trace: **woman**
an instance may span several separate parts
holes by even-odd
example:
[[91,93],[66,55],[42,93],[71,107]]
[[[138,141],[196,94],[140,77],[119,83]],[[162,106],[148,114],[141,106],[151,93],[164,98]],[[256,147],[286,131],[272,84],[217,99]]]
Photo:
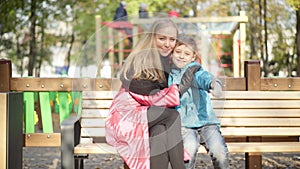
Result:
[[120,78],[122,82],[122,86],[119,92],[115,97],[106,120],[106,138],[107,142],[115,147],[123,159],[130,168],[139,169],[164,169],[168,168],[169,161],[173,169],[184,169],[183,152],[183,146],[181,134],[181,123],[179,114],[173,107],[179,105],[179,95],[187,90],[191,83],[193,76],[187,74],[182,79],[181,83],[172,85],[168,88],[167,78],[171,69],[170,55],[176,43],[176,39],[178,34],[178,29],[175,23],[171,20],[167,18],[165,19],[160,19],[154,22],[149,32],[146,32],[134,48],[124,64],[122,68]]

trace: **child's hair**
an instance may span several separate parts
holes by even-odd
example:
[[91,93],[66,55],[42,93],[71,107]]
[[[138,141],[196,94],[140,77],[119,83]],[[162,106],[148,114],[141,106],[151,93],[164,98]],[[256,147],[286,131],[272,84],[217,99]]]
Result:
[[197,59],[197,53],[198,49],[197,48],[197,44],[194,38],[189,35],[183,34],[179,34],[177,38],[177,42],[175,46],[175,48],[181,45],[186,45],[190,47],[194,52],[194,54],[196,57]]

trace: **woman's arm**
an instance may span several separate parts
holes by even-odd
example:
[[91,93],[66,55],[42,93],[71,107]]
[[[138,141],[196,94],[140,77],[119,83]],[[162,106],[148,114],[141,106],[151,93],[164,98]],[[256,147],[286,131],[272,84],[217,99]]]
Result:
[[142,95],[129,91],[130,95],[138,102],[142,105],[149,106],[153,106],[170,107],[174,107],[179,105],[180,104],[178,87],[175,83],[174,85],[172,85],[168,88],[163,89],[159,91],[152,95]]
[[158,91],[169,86],[162,84],[155,82],[148,80],[141,80],[143,79],[135,80],[127,80],[123,78],[120,78],[124,87],[131,92],[142,95],[149,95],[153,94]]

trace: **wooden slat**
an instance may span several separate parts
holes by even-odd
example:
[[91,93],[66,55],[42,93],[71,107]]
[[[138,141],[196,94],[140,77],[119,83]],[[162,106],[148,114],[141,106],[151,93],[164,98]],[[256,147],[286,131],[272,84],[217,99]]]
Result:
[[113,99],[113,98],[117,93],[117,91],[83,91],[82,94],[82,99],[91,99],[89,100],[94,99],[94,100],[101,99]]
[[[254,109],[216,109],[214,110],[218,118],[227,117],[233,117],[231,118],[240,117],[245,117],[243,118],[250,117],[293,117],[300,118],[300,109],[255,109],[255,111],[252,110]],[[84,118],[104,118],[108,115],[109,109],[83,109],[81,117]]]
[[[230,153],[255,152],[300,152],[300,142],[268,142],[260,143],[256,142],[252,142],[250,143],[227,143],[228,149]],[[74,153],[77,154],[117,154],[117,151],[111,146],[105,143],[88,143],[84,144],[81,144],[77,145],[74,149]],[[201,145],[198,150],[198,153],[206,153],[205,149]]]
[[105,143],[85,143],[77,145],[74,149],[74,154],[117,154],[117,152],[114,147],[111,146]]
[[101,118],[97,119],[92,118],[94,119],[86,119],[82,118],[81,121],[81,127],[85,128],[85,127],[89,128],[98,127],[104,127],[105,125],[105,119],[99,119]]
[[300,118],[222,118],[218,119],[220,120],[222,126],[243,126],[247,127],[248,126],[275,127],[289,127],[287,126],[299,127],[300,125]]
[[226,91],[245,91],[246,89],[246,78],[242,77],[232,78],[234,77],[227,77],[225,78],[220,78],[220,79],[222,82],[223,86],[223,90]]
[[227,143],[228,145],[228,149],[230,153],[247,152],[260,152],[264,153],[269,152],[300,152],[300,142],[262,142],[264,143],[258,142],[251,142],[247,143]]
[[23,134],[24,140],[24,146],[27,147],[57,147],[61,146],[61,134],[59,133],[48,133],[50,134],[44,133],[34,133],[30,134]]
[[250,117],[248,118],[259,117],[272,117],[276,118],[283,117],[291,117],[300,118],[300,109],[255,109],[255,111],[252,109],[216,109],[214,110],[217,116],[217,117],[222,118],[222,117],[229,118],[229,117],[234,118],[238,117],[237,118],[241,117],[245,118]]
[[22,91],[71,91],[72,89],[72,79],[70,78],[12,78],[11,81],[11,90]]
[[[262,99],[281,100],[286,99],[290,100],[295,99],[300,100],[300,92],[298,91],[224,91],[224,97],[220,99],[227,99],[225,100],[234,99]],[[83,99],[113,99],[113,98],[117,93],[117,91],[83,91],[82,94]],[[214,99],[219,99],[217,98],[211,98]]]
[[[112,90],[116,91],[120,89],[121,83],[119,79],[99,78],[11,78],[10,82],[11,86],[11,90],[20,91],[81,91],[99,91]],[[261,78],[261,90],[269,91],[284,90],[289,90],[293,91],[300,90],[300,78],[292,77],[294,78]],[[226,78],[220,78],[223,82],[225,91],[246,91],[245,84],[245,78],[234,78],[228,77]],[[41,86],[44,85],[44,87]]]
[[105,128],[103,127],[101,128],[82,128],[81,131],[81,136],[84,137],[105,137]]
[[288,78],[261,78],[261,90],[265,90],[270,91],[274,90],[279,91],[279,90],[284,91],[282,90],[299,91],[300,89],[300,78],[298,77],[292,77]]
[[[299,127],[297,129],[296,127],[292,128],[264,128],[254,127],[252,128],[222,128],[221,127],[222,135],[226,137],[253,136],[300,136],[300,132]],[[103,128],[84,128],[80,131],[82,131],[82,137],[105,137],[105,129]]]
[[13,91],[109,91],[113,90],[115,91],[119,90],[121,84],[119,79],[111,78],[12,78],[10,79],[11,89]]
[[103,108],[108,109],[110,106],[112,102],[112,100],[82,100],[82,109],[99,109]]
[[248,109],[246,108],[260,109],[264,108],[265,109],[275,108],[278,109],[278,108],[285,109],[289,109],[300,108],[300,100],[275,100],[277,101],[269,100],[229,100],[225,101],[221,100],[214,100],[212,103],[214,108],[225,108],[223,109],[230,108],[242,109],[240,108]]
[[221,127],[222,135],[226,137],[230,136],[234,137],[245,136],[300,136],[300,127],[266,127],[262,128],[258,127],[246,127],[248,128],[242,127]]
[[[262,128],[258,127],[246,127],[248,128],[242,127],[221,127],[222,135],[226,137],[235,137],[254,136],[300,136],[300,127],[266,127]],[[104,127],[100,128],[94,128],[82,128],[81,131],[81,136],[84,137],[105,137],[105,129]]]
[[108,115],[109,109],[84,109],[83,108],[81,117],[84,118],[104,118]]
[[[226,100],[237,99],[262,99],[281,100],[285,100],[283,99],[290,100],[295,99],[300,100],[300,92],[298,91],[225,91],[224,93],[224,97]],[[216,97],[215,99],[217,99]]]

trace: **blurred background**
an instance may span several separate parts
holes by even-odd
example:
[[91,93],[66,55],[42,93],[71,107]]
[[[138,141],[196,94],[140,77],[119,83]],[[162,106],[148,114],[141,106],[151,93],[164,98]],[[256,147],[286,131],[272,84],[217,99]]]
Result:
[[[119,29],[120,27],[113,25],[113,19],[120,1],[102,0],[17,0],[13,1],[1,0],[0,5],[0,58],[9,59],[13,62],[13,77],[104,77],[117,77],[122,61],[126,59],[134,43],[129,34]],[[299,10],[300,0],[137,0],[133,1],[127,0],[126,5],[129,27],[132,31],[134,25],[138,25],[138,32],[144,32],[148,24],[136,24],[141,22],[135,21],[135,19],[145,20],[139,14],[139,10],[143,9],[148,13],[148,19],[159,17],[175,17],[185,19],[196,19],[206,22],[191,23],[187,22],[181,25],[181,30],[188,30],[187,26],[192,25],[193,29],[197,31],[201,30],[198,35],[202,45],[209,44],[209,49],[200,51],[201,58],[206,53],[212,53],[218,62],[211,62],[210,65],[214,64],[223,71],[222,76],[243,76],[242,72],[234,73],[234,53],[243,51],[244,60],[254,59],[261,60],[262,76],[268,77],[272,76],[285,77],[300,76],[300,14]],[[214,22],[216,17],[241,16],[241,10],[247,18],[245,38],[245,45],[234,48],[235,43],[241,43],[240,39],[233,36],[241,34],[238,21],[226,22]],[[209,18],[213,21],[204,21]],[[203,39],[207,40],[206,44]],[[242,63],[238,68],[242,67]]]

